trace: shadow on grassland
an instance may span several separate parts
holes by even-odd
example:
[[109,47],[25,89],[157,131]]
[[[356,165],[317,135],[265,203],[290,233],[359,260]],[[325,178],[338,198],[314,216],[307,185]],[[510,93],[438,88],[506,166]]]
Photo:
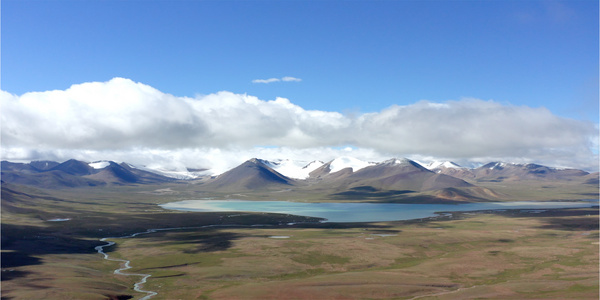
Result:
[[600,226],[599,211],[599,207],[594,207],[590,208],[558,209],[534,210],[510,210],[502,212],[493,212],[495,213],[510,217],[521,218],[536,218],[543,222],[543,225],[539,226],[539,228],[546,229],[550,229],[570,231],[585,231],[598,230]]
[[[219,229],[210,228],[208,229],[180,230],[175,231],[175,233],[168,231],[153,233],[147,237],[160,240],[162,245],[192,245],[194,247],[183,250],[184,253],[189,254],[194,254],[204,252],[211,252],[227,250],[233,245],[233,241],[245,236],[235,233],[223,231]],[[145,238],[144,234],[135,238]]]
[[[1,231],[2,250],[1,257],[1,267],[4,269],[30,265],[38,265],[43,262],[36,256],[50,254],[80,254],[95,253],[94,247],[100,243],[98,242],[63,236],[42,228],[33,226],[8,224],[1,224]],[[2,280],[8,280],[26,275],[26,272],[20,272],[6,270],[2,272]]]
[[598,230],[600,225],[599,214],[598,208],[581,209],[553,210],[547,211],[545,215],[542,216],[545,223],[541,228],[548,229],[554,229],[572,231],[583,231]]

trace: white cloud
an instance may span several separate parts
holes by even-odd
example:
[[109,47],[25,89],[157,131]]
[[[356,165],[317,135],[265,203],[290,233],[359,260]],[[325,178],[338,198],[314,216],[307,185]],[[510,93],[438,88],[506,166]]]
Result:
[[252,83],[267,83],[278,82],[281,80],[278,78],[271,78],[267,79],[256,79],[252,80]]
[[287,82],[298,82],[302,81],[302,79],[288,76],[281,78],[282,81]]
[[357,139],[358,144],[388,151],[411,152],[416,154],[441,155],[460,157],[515,155],[527,157],[542,149],[546,152],[560,149],[589,148],[588,140],[590,136],[598,136],[593,124],[559,117],[544,108],[503,105],[497,102],[472,99],[465,99],[460,101],[449,101],[442,105],[424,101],[406,106],[392,106],[378,113],[366,114],[357,118],[358,126],[365,135]]
[[275,82],[281,82],[279,81],[288,82],[298,82],[302,81],[302,79],[289,76],[284,76],[286,77],[278,78],[258,79],[256,79],[252,80],[252,83],[266,83],[264,84]]
[[174,167],[209,167],[221,170],[253,157],[269,158],[293,158],[326,160],[348,154],[347,147],[351,146],[353,156],[366,161],[376,161],[392,157],[442,157],[459,162],[493,160],[535,162],[550,165],[597,169],[598,130],[594,124],[560,117],[543,108],[505,105],[496,102],[473,99],[435,103],[423,101],[403,106],[391,106],[379,112],[349,117],[337,112],[306,110],[284,98],[266,101],[253,96],[237,94],[225,91],[193,98],[175,96],[163,93],[149,86],[120,77],[106,82],[96,82],[74,85],[66,90],[29,93],[19,96],[0,91],[2,110],[1,120],[2,158],[15,160],[48,159],[62,160],[72,158],[91,160],[107,159],[148,164],[168,164]]

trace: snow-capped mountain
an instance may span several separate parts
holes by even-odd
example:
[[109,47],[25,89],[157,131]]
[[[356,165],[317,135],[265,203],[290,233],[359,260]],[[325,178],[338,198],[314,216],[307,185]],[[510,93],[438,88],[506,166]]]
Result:
[[424,167],[430,170],[434,170],[444,168],[453,168],[455,169],[464,168],[459,165],[453,162],[449,161],[434,161],[424,165]]
[[396,166],[409,166],[416,167],[422,169],[427,169],[420,163],[416,161],[410,159],[404,158],[399,159],[397,158],[393,158],[378,163],[374,163],[374,165],[386,165],[391,166],[389,165]]
[[295,179],[307,179],[312,171],[322,166],[324,163],[320,161],[314,161],[310,162],[302,161],[297,161],[286,159],[274,161],[261,161],[279,173],[287,177]]
[[322,165],[310,172],[310,178],[321,178],[326,177],[331,178],[335,177],[337,178],[342,177],[365,168],[376,164],[377,163],[367,162],[351,157],[345,156],[336,158]]
[[265,160],[253,158],[230,170],[221,174],[204,185],[214,190],[228,191],[262,190],[272,188],[284,188],[294,185],[294,180],[287,177],[276,171],[270,167],[271,162]]

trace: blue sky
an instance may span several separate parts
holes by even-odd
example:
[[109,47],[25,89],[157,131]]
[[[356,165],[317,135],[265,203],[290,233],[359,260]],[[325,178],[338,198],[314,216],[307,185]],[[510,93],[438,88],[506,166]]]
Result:
[[[471,97],[533,107],[544,106],[559,115],[598,122],[598,1],[220,1],[20,1],[6,0],[2,4],[2,89],[15,94],[66,88],[73,84],[122,77],[147,84],[164,92],[180,96],[191,96],[224,90],[253,95],[266,100],[284,97],[306,109],[347,112],[374,112],[394,104],[403,105],[425,99],[436,102]],[[251,83],[255,79],[280,78],[285,76],[300,78],[302,82]]]
[[83,159],[153,160],[165,156],[194,168],[202,156],[206,164],[220,160],[216,157],[226,152],[227,168],[251,156],[294,157],[327,160],[351,150],[353,156],[372,161],[393,157],[416,157],[424,160],[445,159],[468,163],[483,163],[496,160],[598,169],[599,12],[598,1],[176,1],[79,1],[57,1],[3,0],[1,8],[1,43],[2,157],[13,159]]

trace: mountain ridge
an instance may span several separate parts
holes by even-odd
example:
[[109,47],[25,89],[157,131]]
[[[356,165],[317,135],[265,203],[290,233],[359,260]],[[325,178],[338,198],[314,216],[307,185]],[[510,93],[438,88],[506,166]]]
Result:
[[[158,185],[172,182],[192,184],[193,189],[207,193],[235,193],[286,192],[317,195],[331,199],[381,199],[389,201],[422,195],[439,199],[449,199],[455,201],[484,201],[502,198],[507,190],[503,187],[504,192],[496,192],[495,188],[502,188],[497,183],[519,184],[525,182],[538,182],[533,185],[542,186],[561,182],[587,185],[591,187],[599,185],[599,174],[575,169],[565,169],[553,168],[535,164],[521,164],[498,162],[491,162],[476,168],[464,168],[454,163],[444,162],[428,165],[429,169],[418,162],[405,158],[394,158],[378,162],[367,162],[345,157],[324,163],[318,161],[302,162],[287,160],[270,161],[258,158],[253,158],[217,176],[205,176],[182,180],[165,176],[160,171],[154,172],[148,168],[140,168],[124,162],[119,164],[112,161],[97,161],[89,163],[72,159],[61,163],[49,161],[36,161],[28,163],[18,163],[2,161],[2,182],[21,184],[53,189],[80,187],[92,187],[118,185],[140,185],[151,184]],[[300,178],[286,177],[286,173]]]
[[1,171],[3,182],[37,186],[47,188],[64,188],[117,185],[160,183],[173,181],[173,179],[150,172],[129,168],[123,165],[118,164],[112,161],[105,161],[89,163],[72,159],[70,159],[62,163],[47,161],[40,162],[36,161],[27,164],[23,163],[13,163],[2,160]]

